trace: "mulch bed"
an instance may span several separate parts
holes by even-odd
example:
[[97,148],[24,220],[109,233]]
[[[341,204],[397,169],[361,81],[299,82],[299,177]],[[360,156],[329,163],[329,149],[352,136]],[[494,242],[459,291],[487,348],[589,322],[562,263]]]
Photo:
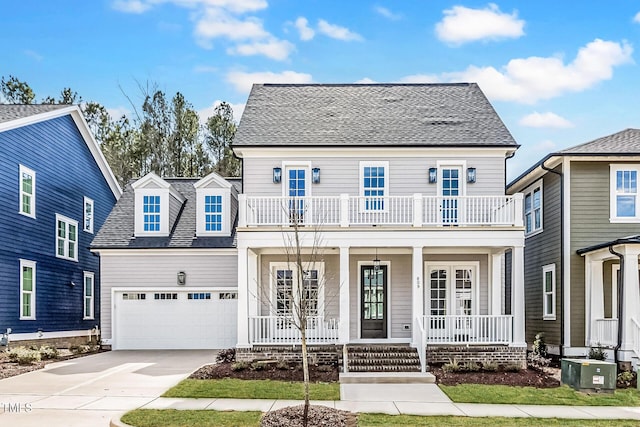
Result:
[[[357,427],[357,414],[323,406],[309,405],[308,422],[307,427],[324,427],[328,426],[335,427]],[[298,405],[269,412],[264,414],[261,420],[261,427],[303,427],[303,413],[304,405]]]
[[[249,368],[236,371],[232,369],[233,363],[217,363],[219,364],[206,365],[194,372],[189,378],[196,379],[215,379],[232,378],[250,380],[261,380],[266,379],[284,381],[303,381],[303,375],[302,366],[297,364],[289,364],[287,369],[280,369],[274,364],[265,364],[263,368],[259,370]],[[310,374],[310,381],[315,382],[337,382],[339,379],[338,371],[336,367],[328,365],[309,365]]]
[[105,351],[106,350],[101,350],[78,354],[73,354],[69,353],[64,350],[61,350],[61,354],[58,358],[44,360],[27,365],[21,365],[16,362],[10,361],[6,353],[0,351],[0,379],[8,378],[30,372],[42,369],[48,364],[67,360],[90,355]]
[[507,372],[503,371],[491,372],[446,372],[440,367],[431,366],[430,370],[436,377],[437,384],[448,385],[471,384],[496,385],[517,386],[527,386],[539,388],[551,388],[560,386],[560,381],[549,374],[540,370],[534,369],[524,369],[517,372]]

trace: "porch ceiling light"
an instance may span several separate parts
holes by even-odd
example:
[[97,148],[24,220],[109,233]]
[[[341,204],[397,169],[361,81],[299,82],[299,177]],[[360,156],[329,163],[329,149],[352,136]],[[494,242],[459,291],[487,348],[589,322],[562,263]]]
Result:
[[429,168],[428,175],[429,183],[436,183],[437,181],[437,168]]
[[467,168],[467,183],[475,183],[476,181],[476,168],[474,167],[470,168]]
[[277,167],[273,168],[273,183],[280,183],[281,181],[282,174],[282,170],[280,167]]

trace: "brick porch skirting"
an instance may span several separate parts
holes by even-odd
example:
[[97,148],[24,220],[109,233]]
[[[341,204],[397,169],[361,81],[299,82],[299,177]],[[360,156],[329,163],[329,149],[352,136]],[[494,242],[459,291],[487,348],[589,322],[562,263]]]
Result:
[[492,361],[502,365],[507,364],[517,364],[526,367],[526,346],[518,347],[502,346],[498,345],[484,346],[477,345],[461,346],[427,346],[426,354],[428,364],[439,363],[446,363],[455,359],[459,362],[477,362]]
[[[249,362],[257,360],[284,360],[289,361],[302,362],[302,350],[300,345],[284,345],[280,346],[272,345],[267,346],[254,346],[251,348],[236,348],[236,361],[242,361]],[[316,364],[338,364],[338,358],[342,351],[342,346],[330,345],[324,345],[322,346],[308,346],[309,362]]]
[[22,346],[28,347],[33,346],[39,347],[45,345],[57,348],[67,349],[72,346],[89,345],[87,344],[96,345],[98,342],[95,335],[91,335],[91,340],[88,335],[84,335],[80,336],[62,337],[49,338],[45,337],[37,339],[19,340],[13,340],[10,335],[9,347],[11,348]]

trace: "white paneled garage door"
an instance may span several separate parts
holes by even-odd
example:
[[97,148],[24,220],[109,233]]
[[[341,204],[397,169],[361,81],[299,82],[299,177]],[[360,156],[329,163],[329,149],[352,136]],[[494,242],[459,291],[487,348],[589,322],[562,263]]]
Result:
[[229,291],[192,289],[187,290],[158,290],[114,291],[113,334],[113,349],[217,349],[234,347],[236,343],[237,307],[237,291]]

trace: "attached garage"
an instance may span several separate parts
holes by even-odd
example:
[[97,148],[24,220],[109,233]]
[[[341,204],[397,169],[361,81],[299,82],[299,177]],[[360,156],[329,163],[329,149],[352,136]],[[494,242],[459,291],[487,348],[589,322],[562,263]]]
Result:
[[237,326],[237,290],[222,290],[218,288],[209,288],[171,289],[112,289],[113,323],[112,348],[121,350],[130,349],[218,349],[234,347],[236,343]]

